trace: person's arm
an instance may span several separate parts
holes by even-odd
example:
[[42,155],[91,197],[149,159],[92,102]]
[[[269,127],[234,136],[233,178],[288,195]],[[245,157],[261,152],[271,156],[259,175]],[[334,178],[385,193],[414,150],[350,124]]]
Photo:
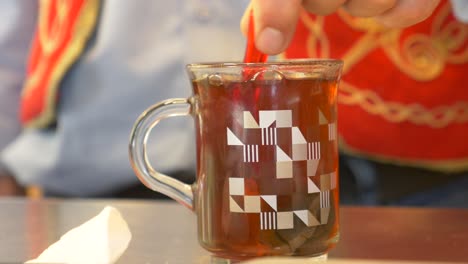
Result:
[[[0,2],[0,110],[0,153],[18,134],[21,128],[18,118],[19,99],[24,78],[26,65],[30,42],[34,31],[34,26],[36,21],[37,5],[36,0],[26,0],[22,1],[12,0],[4,0]],[[0,160],[0,196],[5,195],[20,195],[24,194],[24,189],[9,172],[5,165]]]
[[[259,50],[270,55],[275,55],[284,51],[288,46],[293,36],[300,12],[302,8],[312,13],[319,15],[326,15],[335,12],[337,9],[342,8],[352,15],[360,17],[374,17],[382,24],[389,27],[406,27],[422,21],[430,16],[440,1],[441,0],[290,0],[286,1],[282,0],[252,0],[249,9],[253,8],[255,15],[255,25],[256,45]],[[251,10],[247,10],[241,22],[241,29],[246,35],[250,11]]]

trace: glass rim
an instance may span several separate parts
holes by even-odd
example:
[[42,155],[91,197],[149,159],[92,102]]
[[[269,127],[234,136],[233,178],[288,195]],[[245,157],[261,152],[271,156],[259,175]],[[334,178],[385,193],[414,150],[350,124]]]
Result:
[[190,63],[185,66],[189,69],[195,69],[218,68],[225,68],[246,67],[246,66],[255,68],[255,67],[286,66],[309,66],[320,65],[339,66],[343,65],[343,60],[339,59],[287,59],[289,60],[271,61],[263,63],[253,63],[237,62],[233,61],[229,62],[212,62]]

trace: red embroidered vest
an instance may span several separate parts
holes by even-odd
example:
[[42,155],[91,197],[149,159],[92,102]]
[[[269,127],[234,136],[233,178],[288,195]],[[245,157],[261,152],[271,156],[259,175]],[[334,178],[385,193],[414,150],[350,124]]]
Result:
[[452,13],[450,1],[442,1],[431,17],[425,21],[407,29],[388,29],[380,26],[371,19],[354,18],[342,12],[325,17],[302,14],[293,43],[284,54],[285,58],[321,57],[342,58],[345,64],[339,94],[339,116],[338,127],[342,151],[382,161],[416,166],[445,171],[456,171],[468,169],[468,25],[457,22]]

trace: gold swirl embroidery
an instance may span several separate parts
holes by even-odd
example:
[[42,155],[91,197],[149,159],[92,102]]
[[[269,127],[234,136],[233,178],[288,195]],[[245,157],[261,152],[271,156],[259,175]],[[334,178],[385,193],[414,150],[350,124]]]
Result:
[[350,15],[342,10],[339,10],[338,13],[339,17],[350,27],[355,31],[359,31],[365,33],[362,37],[358,39],[356,43],[350,47],[348,51],[344,54],[342,58],[345,62],[343,69],[343,74],[345,74],[351,70],[353,66],[360,62],[363,59],[371,52],[380,46],[378,40],[388,29],[375,22],[375,21],[369,18],[359,18],[350,16]]
[[300,16],[302,20],[306,27],[310,30],[311,34],[310,33],[307,39],[307,52],[310,57],[315,58],[319,57],[326,58],[330,56],[329,47],[329,42],[327,37],[323,29],[324,17],[317,17],[315,21],[308,15],[306,11],[303,10]]
[[442,53],[438,51],[430,37],[422,34],[416,34],[408,37],[403,43],[401,49],[398,44],[400,37],[401,31],[393,31],[379,39],[382,48],[390,60],[404,73],[413,79],[419,81],[429,81],[434,79],[439,76],[443,71],[445,63],[445,57]]
[[[468,62],[468,48],[467,44],[468,26],[456,21],[448,21],[451,7],[448,1],[438,12],[435,17],[430,35],[414,34],[407,37],[400,43],[402,36],[402,30],[385,28],[369,18],[358,18],[352,17],[342,10],[338,12],[339,17],[352,29],[364,33],[341,58],[345,61],[343,72],[344,75],[376,48],[381,48],[390,60],[402,72],[413,79],[419,81],[429,81],[438,77],[444,70],[446,63],[461,64]],[[372,114],[381,116],[391,122],[402,122],[407,121],[420,125],[425,125],[437,128],[441,128],[453,123],[463,123],[468,122],[468,102],[457,102],[451,105],[437,107],[430,110],[419,104],[405,104],[383,100],[378,94],[370,90],[360,89],[342,80],[339,92],[339,103],[349,105],[357,105]],[[329,54],[328,39],[323,30],[324,17],[317,17],[313,20],[308,14],[301,14],[301,20],[310,32],[307,43],[308,57],[325,57]],[[315,43],[320,43],[321,52],[317,51],[319,46]]]
[[354,17],[349,14],[342,9],[339,9],[337,13],[341,20],[342,20],[351,28],[356,31],[364,32],[369,33],[377,33],[381,32],[388,31],[388,28],[385,27],[375,21],[374,19],[370,18]]
[[[66,0],[60,0],[58,1],[54,1],[55,7],[57,11],[57,15],[54,18],[51,25],[49,23],[49,8],[41,8],[39,15],[39,23],[41,24],[38,28],[38,37],[42,47],[44,51],[44,53],[49,54],[57,49],[58,45],[64,41],[66,33],[63,26],[66,22],[67,18],[70,13],[70,6]],[[41,0],[41,6],[45,7],[50,5],[50,0]]]
[[455,21],[447,22],[447,18],[450,14],[450,10],[451,6],[447,3],[441,10],[438,16],[435,17],[432,27],[431,33],[434,37],[436,39],[435,44],[439,49],[439,51],[444,53],[446,61],[453,64],[462,64],[468,62],[468,45],[467,41],[468,35],[468,25],[461,23]]

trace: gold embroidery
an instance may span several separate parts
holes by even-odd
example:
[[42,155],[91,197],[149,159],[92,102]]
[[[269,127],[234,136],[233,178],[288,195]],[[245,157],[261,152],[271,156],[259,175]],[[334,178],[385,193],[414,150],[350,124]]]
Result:
[[399,42],[402,32],[399,30],[393,30],[383,35],[379,40],[380,45],[390,60],[404,73],[413,79],[419,81],[429,81],[434,79],[442,73],[445,65],[445,58],[442,53],[437,50],[431,38],[431,37],[421,34],[417,34],[410,36],[402,43],[402,47],[400,49]]
[[338,99],[339,103],[347,105],[357,105],[369,113],[375,115],[379,115],[391,122],[399,122],[408,121],[418,125],[426,125],[435,128],[441,128],[454,123],[463,123],[468,122],[468,102],[459,101],[449,106],[440,106],[432,109],[428,109],[419,104],[410,104],[406,105],[401,103],[385,101],[372,90],[367,90],[359,89],[348,83],[342,81],[340,85],[340,91]]
[[[39,20],[38,37],[45,54],[49,54],[57,49],[57,46],[61,43],[63,43],[66,33],[63,26],[66,22],[66,20],[69,15],[70,11],[70,7],[65,0],[60,0],[55,2],[56,6],[57,14],[52,22],[51,21],[52,25],[49,25],[49,8],[40,8]],[[50,0],[41,0],[40,5],[46,7],[50,6]]]
[[340,9],[338,12],[339,17],[348,25],[354,30],[364,32],[364,35],[353,45],[349,48],[347,52],[343,56],[344,65],[343,70],[343,75],[350,71],[355,64],[359,63],[363,59],[371,52],[379,46],[378,40],[382,34],[389,30],[377,23],[373,19],[367,18],[358,18],[350,16],[349,14]]
[[[327,37],[323,29],[324,17],[317,17],[315,22],[311,18],[307,13],[307,12],[303,10],[300,15],[300,18],[311,33],[308,35],[307,42],[307,52],[310,58],[316,58],[320,57],[323,58],[327,58],[330,56],[329,47],[329,42]],[[321,52],[320,54],[318,53],[319,49]]]
[[349,14],[342,9],[339,9],[337,13],[340,18],[351,28],[356,31],[359,31],[369,33],[377,33],[389,30],[385,27],[375,21],[374,19],[370,18],[354,17]]
[[[446,63],[461,64],[468,62],[468,45],[467,47],[468,26],[454,20],[448,21],[451,7],[448,1],[436,14],[430,35],[414,34],[405,38],[400,46],[402,35],[402,30],[385,28],[369,18],[356,18],[349,15],[341,9],[338,13],[339,17],[350,27],[354,30],[363,32],[362,36],[355,42],[343,56],[344,64],[343,74],[347,73],[358,63],[376,48],[381,48],[393,64],[402,72],[411,78],[418,81],[428,81],[438,77],[443,71]],[[463,123],[468,122],[468,101],[457,102],[451,105],[441,106],[432,109],[428,109],[419,104],[404,104],[390,101],[386,101],[373,91],[359,88],[342,81],[339,91],[338,103],[359,106],[366,111],[372,114],[381,116],[391,122],[401,122],[408,121],[418,125],[424,125],[436,128],[444,127],[454,123]],[[308,14],[302,14],[300,18],[310,32],[307,42],[308,47],[307,51],[309,57],[328,57],[329,53],[328,39],[323,30],[324,17],[317,17],[313,20]],[[321,48],[321,53],[317,50]]]
[[445,23],[450,14],[450,5],[446,4],[441,10],[439,15],[435,17],[432,27],[431,35],[436,36],[436,44],[441,52],[444,52],[446,61],[453,64],[462,64],[468,62],[468,46],[467,48],[468,27],[466,24],[460,23],[453,21],[449,23]]

